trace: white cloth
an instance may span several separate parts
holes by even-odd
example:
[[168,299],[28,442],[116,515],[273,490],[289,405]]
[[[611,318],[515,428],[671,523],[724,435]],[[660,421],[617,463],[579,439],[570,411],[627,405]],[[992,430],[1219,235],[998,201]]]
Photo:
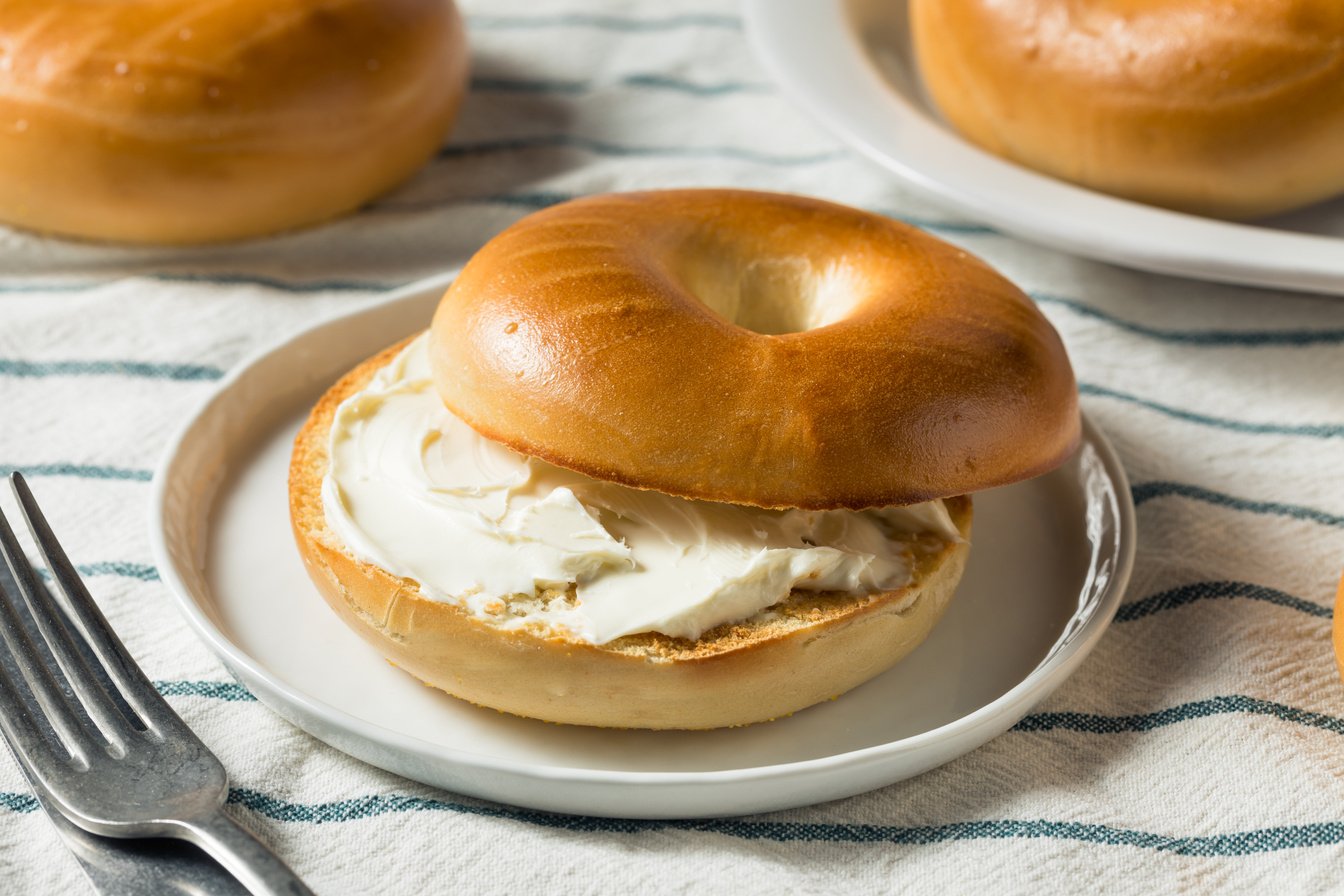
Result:
[[[1333,667],[1328,614],[1344,560],[1344,301],[1163,278],[1077,259],[980,228],[917,196],[831,138],[774,90],[749,50],[735,9],[715,0],[667,3],[609,0],[473,0],[467,4],[476,84],[445,151],[411,182],[358,214],[317,229],[222,249],[148,250],[81,245],[0,230],[0,467],[24,469],[111,621],[176,708],[226,763],[235,789],[232,812],[262,834],[321,893],[520,892],[536,882],[546,892],[1056,892],[1323,892],[1338,887],[1344,865],[1344,691]],[[263,343],[420,276],[457,267],[488,237],[526,212],[559,198],[602,191],[687,185],[751,187],[813,194],[909,219],[985,258],[1033,294],[1065,338],[1084,389],[1084,405],[1115,442],[1135,486],[1140,532],[1137,566],[1121,615],[1077,673],[1015,730],[928,775],[851,799],[755,818],[689,823],[633,823],[553,817],[458,797],[378,771],[325,746],[238,694],[222,667],[187,628],[153,569],[146,533],[148,477],[168,437],[228,367]],[[0,759],[0,880],[14,893],[81,892],[80,876],[8,758]]]

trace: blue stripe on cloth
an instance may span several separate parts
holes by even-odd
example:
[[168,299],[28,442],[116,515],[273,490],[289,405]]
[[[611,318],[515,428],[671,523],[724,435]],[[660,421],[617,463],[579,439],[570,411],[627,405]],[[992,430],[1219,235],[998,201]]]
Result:
[[1173,407],[1095,384],[1079,382],[1079,392],[1084,395],[1108,398],[1144,407],[1167,416],[1184,421],[1231,431],[1254,434],[1274,434],[1328,439],[1333,438],[1344,438],[1344,424],[1294,424],[1252,423],[1210,416]]
[[992,228],[975,224],[951,221],[941,221],[907,217],[887,216],[920,229],[932,232],[961,235],[996,235],[999,233]]
[[1157,340],[1187,345],[1212,346],[1265,347],[1280,346],[1301,347],[1322,344],[1344,344],[1344,330],[1225,331],[1221,330],[1177,330],[1157,328],[1121,319],[1071,298],[1033,293],[1031,297],[1038,303],[1056,305],[1068,308],[1081,316],[1101,321],[1134,334]]
[[1123,716],[1109,716],[1072,712],[1045,712],[1026,716],[1010,730],[1022,732],[1040,732],[1054,730],[1067,730],[1095,734],[1110,734],[1146,732],[1187,721],[1225,714],[1247,714],[1267,716],[1302,725],[1344,735],[1344,719],[1243,695],[1222,695],[1148,713]]
[[[149,582],[161,580],[156,568],[150,565],[120,561],[110,561],[75,565],[77,572],[83,577],[108,576],[115,576]],[[36,570],[39,576],[47,581],[51,581],[51,574],[46,568]]]
[[541,191],[479,196],[452,196],[378,202],[363,209],[361,215],[411,215],[439,210],[448,211],[468,205],[496,205],[533,211],[549,207],[576,198],[581,195]]
[[620,84],[631,87],[687,93],[696,96],[709,97],[744,93],[763,94],[775,93],[775,89],[771,84],[751,82],[725,82],[714,84],[703,84],[655,74],[625,76],[620,80]]
[[1279,516],[1308,521],[1339,528],[1344,526],[1344,517],[1309,507],[1278,502],[1256,501],[1240,498],[1194,485],[1167,481],[1152,481],[1132,486],[1131,491],[1136,506],[1161,497],[1176,496],[1250,513]]
[[1205,581],[1180,586],[1120,606],[1114,618],[1117,623],[1129,622],[1164,611],[1205,600],[1243,599],[1267,602],[1320,618],[1330,618],[1333,612],[1330,608],[1269,587],[1239,581]]
[[9,792],[0,792],[0,806],[17,814],[26,814],[38,810],[40,806],[36,798],[30,794]]
[[186,696],[220,700],[226,702],[257,702],[255,697],[243,686],[235,682],[222,682],[191,680],[159,680],[152,683],[162,696]]
[[666,157],[727,159],[757,164],[781,166],[807,166],[848,159],[852,157],[845,149],[799,155],[780,155],[733,147],[662,146],[639,146],[619,144],[568,134],[546,134],[464,144],[449,144],[438,151],[438,158],[454,158],[473,155],[520,151],[538,148],[562,148],[575,149],[595,154],[628,157]]
[[690,28],[713,28],[741,30],[741,20],[734,16],[707,14],[686,14],[655,18],[637,18],[598,14],[569,13],[543,16],[499,16],[473,15],[467,17],[468,28],[478,30],[524,30],[558,28],[584,28],[622,32],[656,32]]
[[218,379],[223,376],[223,370],[212,366],[163,362],[141,362],[125,360],[64,360],[34,361],[0,358],[0,376],[29,377],[90,376],[125,376],[182,381],[206,381]]
[[[292,281],[261,275],[231,273],[172,273],[145,272],[125,275],[122,279],[141,279],[159,282],[200,284],[218,286],[257,286],[284,292],[297,293],[332,291],[380,292],[403,285],[405,281],[389,282],[377,282],[348,280]],[[60,282],[38,281],[0,283],[0,293],[82,292],[106,287],[118,281],[98,280]]]
[[16,471],[27,477],[64,477],[149,482],[152,478],[152,471],[108,466],[61,463],[18,465],[11,465],[0,463],[0,473]]
[[532,79],[480,76],[472,78],[471,90],[544,95],[576,95],[588,93],[610,86],[677,92],[699,97],[713,97],[748,93],[753,94],[772,93],[774,89],[768,84],[747,82],[725,82],[713,84],[704,84],[652,74],[626,76],[609,85],[598,82],[574,80]]
[[448,200],[452,202],[499,204],[509,205],[532,209],[539,209],[548,207],[577,198],[584,194],[544,191],[532,191],[517,193],[498,194],[476,198],[465,198],[458,200]]
[[946,221],[941,221],[917,218],[913,218],[891,209],[875,207],[869,207],[865,210],[924,230],[963,235],[997,235],[998,231],[984,225],[966,222]]
[[77,565],[77,571],[83,576],[115,576],[143,581],[160,581],[159,571],[152,565],[120,561],[108,561]]
[[130,275],[159,281],[227,286],[237,285],[258,286],[284,292],[301,293],[328,291],[339,292],[349,291],[364,292],[379,292],[402,285],[403,280],[392,283],[380,281],[332,280],[292,281],[263,275],[234,273],[175,273],[171,272],[140,275]]
[[359,797],[335,802],[308,804],[290,802],[249,789],[232,788],[228,801],[277,821],[320,824],[354,821],[396,813],[445,812],[509,820],[544,828],[589,833],[643,834],[665,832],[699,832],[750,841],[922,845],[959,841],[1019,839],[1056,839],[1110,846],[1126,846],[1190,856],[1231,857],[1344,842],[1344,822],[1326,822],[1266,828],[1220,835],[1180,837],[1076,821],[1023,820],[985,820],[926,826],[900,826],[814,822],[774,822],[735,818],[673,821],[616,819],[561,815],[495,805],[471,805],[453,801],[394,795]]

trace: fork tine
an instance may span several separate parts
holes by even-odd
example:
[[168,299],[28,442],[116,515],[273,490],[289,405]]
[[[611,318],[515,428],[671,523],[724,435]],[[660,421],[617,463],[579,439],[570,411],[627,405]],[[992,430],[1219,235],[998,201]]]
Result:
[[185,726],[158,693],[111,628],[51,529],[22,475],[15,471],[9,478],[29,529],[47,566],[65,599],[64,608],[73,618],[95,656],[128,705],[139,715],[140,719],[161,735],[170,727],[186,730]]
[[[13,653],[0,644],[0,717],[8,716],[15,726],[22,725],[26,732],[23,737],[31,752],[33,745],[29,738],[37,738],[48,746],[47,752],[53,756],[67,756],[78,763],[58,734],[33,694],[32,688],[23,674]],[[0,614],[12,613],[17,585],[4,562],[0,562]],[[41,637],[30,618],[18,620],[31,640]],[[9,627],[14,619],[5,619],[1,624]]]
[[[94,720],[102,734],[115,749],[122,749],[135,727],[107,690],[105,675],[95,675],[89,664],[90,654],[81,648],[81,639],[71,626],[69,618],[48,590],[41,584],[8,523],[0,512],[0,546],[28,612],[29,640],[37,650],[45,647],[51,659],[41,663],[66,694],[67,702],[77,700],[86,715]],[[18,601],[11,600],[15,611],[22,614]],[[38,637],[31,637],[35,628]]]
[[[133,708],[126,702],[66,608],[62,599],[54,592],[44,576],[42,581],[32,582],[33,586],[42,592],[43,605],[55,618],[59,619],[64,632],[69,635],[69,644],[81,660],[80,670],[87,670],[89,676],[111,700],[123,718],[137,731],[143,731],[146,727]],[[41,646],[46,643],[31,615],[25,620],[30,637],[37,639],[42,638]],[[8,580],[13,588],[17,586],[8,575],[4,563],[0,563],[0,587]]]
[[[5,688],[0,694],[5,706],[0,718],[5,724],[6,733],[21,739],[27,748],[37,746],[37,719],[43,719],[61,743],[64,750],[77,764],[86,765],[88,751],[95,748],[95,742],[86,734],[92,725],[79,703],[61,689],[49,671],[50,667],[40,655],[22,620],[19,602],[8,589],[0,588],[0,636],[8,652],[7,661],[2,668]],[[8,536],[0,546],[12,573],[14,564],[7,542],[13,537],[4,516],[0,512],[0,534]],[[45,754],[52,753],[49,742]]]
[[0,726],[17,760],[23,765],[42,764],[44,759],[69,760],[81,765],[80,758],[73,756],[51,725],[51,721],[37,703],[31,689],[14,662],[0,662]]

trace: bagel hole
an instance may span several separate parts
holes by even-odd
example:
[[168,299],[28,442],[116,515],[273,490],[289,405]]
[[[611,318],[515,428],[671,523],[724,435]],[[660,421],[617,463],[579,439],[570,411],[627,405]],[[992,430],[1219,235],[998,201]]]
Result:
[[837,263],[818,269],[806,257],[757,259],[744,265],[728,258],[712,258],[688,265],[680,272],[683,284],[697,300],[737,326],[764,335],[779,335],[803,332],[832,324],[848,316],[861,299],[862,280],[852,268]]

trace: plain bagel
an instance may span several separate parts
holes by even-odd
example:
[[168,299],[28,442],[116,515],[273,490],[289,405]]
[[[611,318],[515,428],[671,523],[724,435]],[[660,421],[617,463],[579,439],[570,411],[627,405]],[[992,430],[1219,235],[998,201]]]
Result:
[[468,61],[463,24],[451,0],[128,0],[83,3],[72,0],[13,0],[0,5],[0,221],[41,232],[119,242],[182,244],[237,239],[311,224],[347,212],[408,177],[437,149],[464,95]]
[[939,109],[958,130],[988,150],[1042,172],[1104,192],[1185,211],[1234,218],[1266,215],[1329,197],[1344,190],[1344,5],[1334,0],[1120,0],[1079,4],[1063,0],[913,0],[909,11],[919,72]]
[[907,504],[968,493],[1024,479],[1059,465],[1076,447],[1080,431],[1075,380],[1059,336],[1024,293],[968,253],[890,219],[822,201],[786,195],[726,190],[688,190],[599,196],[572,201],[529,216],[500,234],[474,256],[445,296],[433,320],[431,351],[436,386],[449,409],[483,435],[521,452],[597,478],[679,496],[768,507],[855,508]]

